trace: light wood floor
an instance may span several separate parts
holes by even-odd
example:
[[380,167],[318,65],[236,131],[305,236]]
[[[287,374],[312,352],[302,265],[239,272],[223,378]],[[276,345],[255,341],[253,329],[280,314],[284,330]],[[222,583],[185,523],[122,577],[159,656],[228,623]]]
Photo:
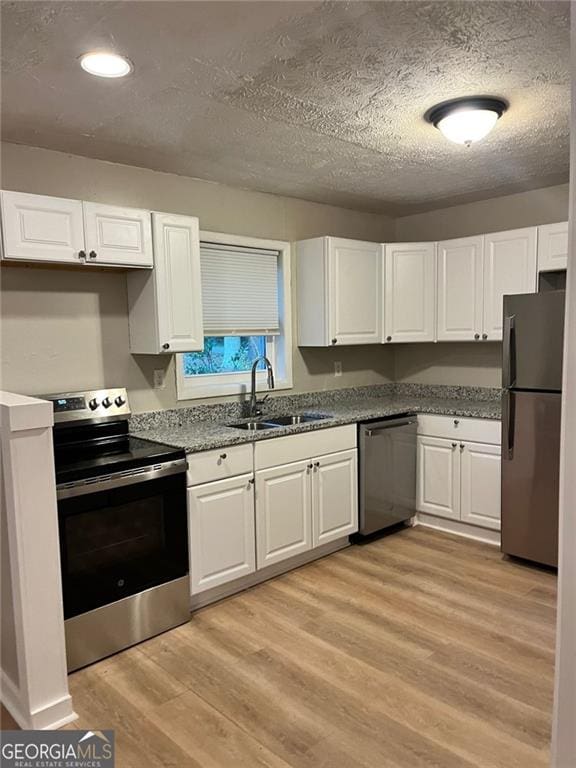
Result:
[[415,527],[363,547],[352,547],[198,612],[188,624],[71,676],[71,692],[80,720],[69,727],[116,729],[118,768],[175,767],[225,768],[267,766],[278,768],[477,768],[481,767],[524,768],[547,765],[553,686],[555,575],[502,559],[496,548]]

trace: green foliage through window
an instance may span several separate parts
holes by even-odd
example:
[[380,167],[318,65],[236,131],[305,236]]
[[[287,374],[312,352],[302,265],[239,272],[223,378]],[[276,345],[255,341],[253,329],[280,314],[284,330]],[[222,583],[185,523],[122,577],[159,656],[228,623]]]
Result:
[[[223,337],[209,336],[204,338],[204,351],[187,353],[183,355],[184,376],[193,376],[242,372],[246,372],[250,370],[254,360],[258,357],[266,354],[266,336],[227,336]],[[263,370],[265,366],[261,362],[257,370]]]

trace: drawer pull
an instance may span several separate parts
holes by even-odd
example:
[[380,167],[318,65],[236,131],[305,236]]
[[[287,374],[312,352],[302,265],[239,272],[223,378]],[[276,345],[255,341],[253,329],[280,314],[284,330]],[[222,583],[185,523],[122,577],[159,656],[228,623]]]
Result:
[[226,453],[222,453],[219,458],[222,460],[225,460],[227,458],[227,454]]
[[452,441],[451,445],[454,450],[457,447],[457,443],[453,442]]
[[454,425],[457,426],[458,426],[460,422],[459,419],[454,419]]

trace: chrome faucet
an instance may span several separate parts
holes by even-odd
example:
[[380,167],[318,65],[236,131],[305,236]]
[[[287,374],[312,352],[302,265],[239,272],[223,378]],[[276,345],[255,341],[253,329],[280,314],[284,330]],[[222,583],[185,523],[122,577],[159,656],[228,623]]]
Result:
[[257,400],[256,389],[256,372],[259,362],[264,361],[267,371],[267,384],[269,389],[274,389],[274,375],[272,365],[266,356],[260,356],[254,360],[251,371],[251,392],[249,406],[249,417],[261,416],[261,411],[258,407],[263,404],[268,397],[268,395],[261,400]]

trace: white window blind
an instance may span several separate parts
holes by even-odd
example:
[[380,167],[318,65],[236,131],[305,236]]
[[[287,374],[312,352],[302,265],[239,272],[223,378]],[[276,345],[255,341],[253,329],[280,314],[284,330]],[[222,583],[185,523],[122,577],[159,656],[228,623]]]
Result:
[[202,242],[200,246],[204,335],[222,336],[237,335],[270,335],[279,333],[278,290],[278,265],[279,253],[275,251]]

